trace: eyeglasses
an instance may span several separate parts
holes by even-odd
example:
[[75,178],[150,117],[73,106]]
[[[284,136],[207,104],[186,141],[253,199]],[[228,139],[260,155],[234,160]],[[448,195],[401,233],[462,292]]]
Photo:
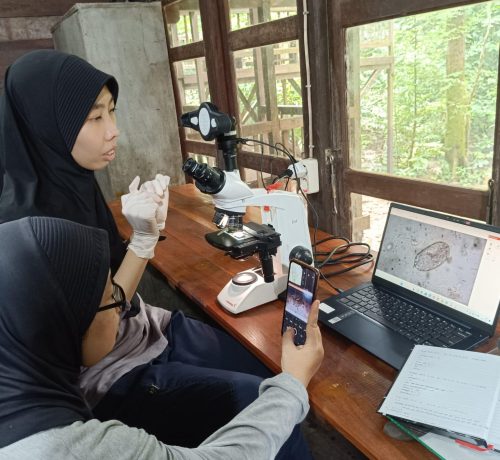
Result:
[[115,302],[98,308],[97,312],[101,312],[107,310],[118,307],[120,307],[122,316],[126,315],[129,310],[130,310],[131,306],[127,300],[123,288],[117,284],[112,280],[111,280],[113,288],[112,297]]

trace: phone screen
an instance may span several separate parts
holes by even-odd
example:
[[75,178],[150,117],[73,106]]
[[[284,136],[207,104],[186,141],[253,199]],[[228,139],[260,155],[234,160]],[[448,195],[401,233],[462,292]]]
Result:
[[289,266],[289,270],[286,299],[282,327],[282,334],[289,327],[293,328],[295,333],[294,342],[297,346],[305,343],[306,337],[306,327],[313,300],[316,292],[316,288],[318,280],[318,271],[312,266],[292,260]]

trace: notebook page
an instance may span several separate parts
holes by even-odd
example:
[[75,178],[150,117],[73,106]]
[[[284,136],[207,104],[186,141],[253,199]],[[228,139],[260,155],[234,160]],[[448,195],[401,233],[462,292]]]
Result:
[[489,433],[487,438],[488,442],[494,445],[495,449],[500,450],[500,379],[498,379],[497,384],[497,393],[494,406],[492,417],[490,424],[490,428]]
[[488,428],[493,412],[492,402],[497,395],[497,388],[500,377],[500,360],[498,356],[480,353],[436,347],[417,345],[412,352],[380,408],[378,412],[436,427],[485,439],[488,435]]

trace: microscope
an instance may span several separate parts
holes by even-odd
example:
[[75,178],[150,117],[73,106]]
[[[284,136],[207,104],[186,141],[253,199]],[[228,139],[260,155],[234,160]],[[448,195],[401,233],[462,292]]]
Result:
[[[180,123],[199,132],[204,140],[208,141],[216,139],[218,151],[222,151],[224,162],[224,170],[197,162],[191,158],[187,159],[183,166],[184,172],[193,178],[196,186],[201,192],[212,195],[215,208],[213,223],[221,230],[205,235],[207,242],[211,245],[224,251],[235,259],[242,259],[258,254],[260,266],[238,273],[229,281],[218,295],[217,300],[224,309],[236,314],[277,299],[286,288],[289,260],[299,252],[312,252],[307,216],[307,209],[301,196],[292,192],[259,188],[252,189],[241,180],[236,160],[237,144],[242,140],[237,138],[234,118],[219,111],[215,105],[204,101],[197,110],[183,114]],[[247,206],[259,206],[261,211],[261,223],[243,221]]]

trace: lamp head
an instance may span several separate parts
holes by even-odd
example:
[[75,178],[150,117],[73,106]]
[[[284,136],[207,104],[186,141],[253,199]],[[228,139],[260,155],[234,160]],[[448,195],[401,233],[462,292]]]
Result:
[[235,130],[235,119],[227,114],[220,112],[216,106],[209,102],[203,102],[197,110],[185,113],[181,117],[181,122],[182,126],[191,128],[199,132],[205,141],[209,141],[221,136],[231,133]]

